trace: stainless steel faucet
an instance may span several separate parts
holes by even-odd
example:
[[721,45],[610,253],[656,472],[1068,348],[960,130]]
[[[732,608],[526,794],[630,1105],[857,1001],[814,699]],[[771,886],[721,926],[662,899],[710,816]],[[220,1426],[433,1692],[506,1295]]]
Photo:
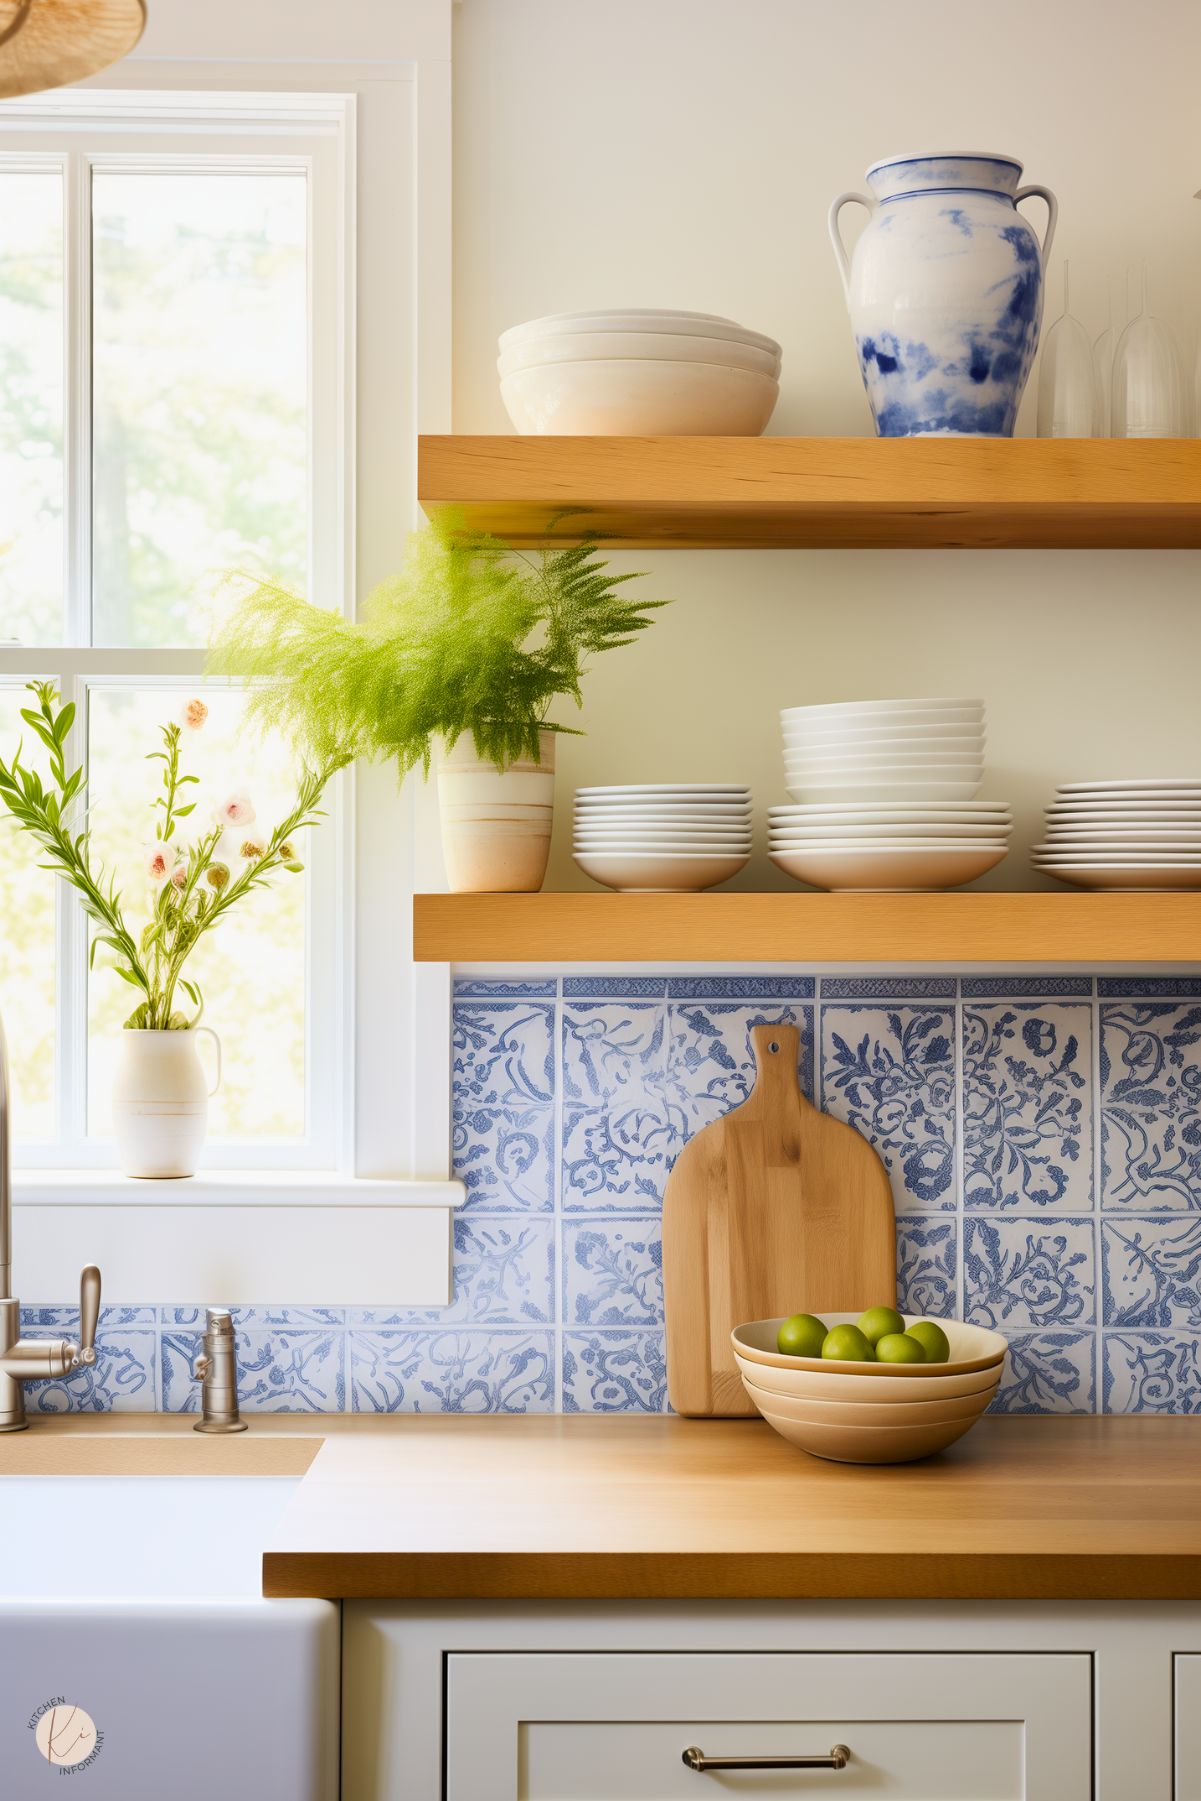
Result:
[[202,1416],[192,1429],[206,1433],[232,1433],[246,1430],[246,1424],[240,1418],[237,1390],[236,1341],[231,1313],[228,1309],[211,1307],[206,1310],[206,1330],[203,1341],[203,1349],[194,1366],[193,1376],[202,1383]]
[[26,1381],[61,1378],[96,1361],[95,1341],[101,1301],[101,1276],[98,1267],[89,1264],[82,1270],[80,1293],[80,1341],[78,1345],[64,1339],[23,1339],[20,1335],[20,1303],[12,1293],[12,1219],[10,1085],[6,1042],[0,1021],[0,1432],[18,1431],[27,1427],[23,1385]]

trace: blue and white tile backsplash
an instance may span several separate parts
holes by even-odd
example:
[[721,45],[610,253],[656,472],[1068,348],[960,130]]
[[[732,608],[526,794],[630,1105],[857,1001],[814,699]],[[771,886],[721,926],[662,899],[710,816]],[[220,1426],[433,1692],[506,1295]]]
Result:
[[[801,1028],[800,1079],[808,1095],[874,1141],[893,1178],[902,1304],[920,1312],[958,1315],[1004,1331],[1012,1348],[998,1406],[1009,1411],[1201,1412],[1201,977],[791,975],[613,976],[459,981],[453,1005],[453,1159],[468,1196],[454,1224],[455,1300],[444,1310],[255,1308],[238,1310],[242,1404],[248,1411],[571,1412],[666,1410],[660,1215],[666,1175],[686,1138],[745,1098],[753,1073],[749,1027],[789,1021]],[[199,1308],[153,1305],[104,1310],[95,1369],[29,1388],[30,1404],[45,1410],[195,1410],[198,1392],[190,1376],[203,1320]],[[26,1329],[49,1336],[75,1329],[72,1308],[27,1308]]]

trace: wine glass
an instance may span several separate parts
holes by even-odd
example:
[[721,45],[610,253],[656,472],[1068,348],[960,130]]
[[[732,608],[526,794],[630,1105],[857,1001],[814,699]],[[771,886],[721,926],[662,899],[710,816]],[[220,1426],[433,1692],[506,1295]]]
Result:
[[1184,417],[1184,391],[1179,360],[1170,330],[1150,310],[1146,266],[1142,270],[1140,310],[1122,331],[1114,356],[1111,403],[1111,430],[1114,437],[1141,438],[1175,437],[1182,434]]
[[1097,412],[1094,435],[1105,437],[1111,434],[1111,401],[1113,362],[1117,341],[1128,314],[1123,311],[1120,324],[1115,324],[1114,283],[1112,279],[1106,282],[1107,326],[1094,341],[1093,352],[1097,393]]
[[1069,264],[1065,258],[1063,312],[1051,326],[1044,339],[1040,365],[1037,405],[1037,436],[1085,438],[1093,436],[1100,408],[1093,349],[1084,325],[1070,313],[1069,290]]

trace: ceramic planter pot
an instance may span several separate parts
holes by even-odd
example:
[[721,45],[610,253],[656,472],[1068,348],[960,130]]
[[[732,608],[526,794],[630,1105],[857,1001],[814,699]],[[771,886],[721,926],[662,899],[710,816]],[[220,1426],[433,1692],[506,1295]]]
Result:
[[540,763],[525,758],[502,770],[480,758],[470,735],[464,735],[440,758],[438,788],[443,851],[449,890],[458,893],[536,892],[542,886],[548,861],[553,818],[554,780],[554,733],[540,733]]
[[[964,153],[889,159],[867,170],[869,194],[845,193],[830,208],[829,229],[844,286],[863,379],[879,436],[1012,436],[1019,405],[1038,344],[1043,302],[1043,276],[1058,213],[1054,194],[1038,184],[1019,187],[1021,164],[1008,157]],[[869,209],[869,221],[849,259],[838,230],[839,211],[851,200]],[[1044,199],[1050,212],[1042,249],[1033,229],[1016,209],[1016,202],[1034,194]]]
[[[221,1049],[218,1035],[206,1026],[184,1030],[127,1029],[122,1032],[113,1087],[112,1108],[118,1163],[123,1173],[132,1177],[180,1178],[194,1175],[207,1130],[209,1098],[221,1084]],[[211,1089],[198,1055],[197,1041],[202,1033],[212,1038],[216,1050],[217,1074]]]

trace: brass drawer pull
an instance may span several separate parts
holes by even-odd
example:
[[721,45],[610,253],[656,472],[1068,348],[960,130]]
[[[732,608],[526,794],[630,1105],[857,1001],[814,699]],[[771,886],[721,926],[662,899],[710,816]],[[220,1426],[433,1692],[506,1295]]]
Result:
[[681,1757],[686,1767],[696,1772],[743,1770],[767,1770],[817,1768],[840,1770],[846,1767],[851,1757],[850,1749],[845,1744],[835,1744],[827,1756],[781,1756],[707,1757],[696,1745],[686,1748]]

